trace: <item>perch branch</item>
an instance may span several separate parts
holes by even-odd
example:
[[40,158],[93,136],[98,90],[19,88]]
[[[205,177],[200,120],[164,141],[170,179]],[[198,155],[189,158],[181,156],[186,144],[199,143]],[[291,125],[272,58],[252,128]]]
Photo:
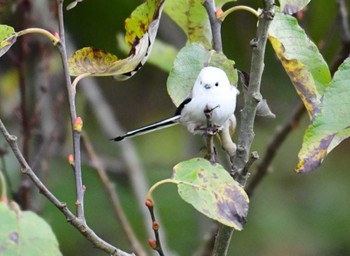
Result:
[[205,158],[211,162],[212,163],[216,163],[216,155],[214,143],[214,136],[217,132],[217,130],[215,126],[212,121],[212,113],[213,109],[208,109],[208,107],[205,108],[207,109],[203,110],[207,120],[206,133],[205,131],[206,142],[207,152]]
[[257,31],[257,37],[250,42],[252,48],[251,75],[248,89],[245,94],[244,100],[245,102],[244,107],[241,113],[241,122],[240,133],[238,139],[238,145],[237,152],[233,159],[232,174],[241,184],[245,184],[245,177],[242,172],[248,160],[250,148],[254,137],[255,136],[253,128],[257,106],[262,98],[260,91],[261,80],[264,68],[264,58],[269,26],[274,14],[274,1],[270,0],[265,0],[264,3],[265,7],[259,18],[259,23]]
[[[262,97],[260,93],[260,87],[262,75],[264,68],[264,58],[269,26],[274,15],[274,0],[264,0],[264,9],[259,17],[259,23],[257,31],[257,38],[251,42],[252,49],[251,76],[248,90],[245,96],[245,104],[241,114],[241,124],[236,155],[232,158],[232,175],[240,184],[244,185],[246,181],[247,175],[242,172],[248,161],[250,148],[254,137],[254,133],[253,128],[257,106]],[[217,256],[225,255],[227,254],[233,232],[232,228],[220,224],[218,233],[215,241],[213,255]]]

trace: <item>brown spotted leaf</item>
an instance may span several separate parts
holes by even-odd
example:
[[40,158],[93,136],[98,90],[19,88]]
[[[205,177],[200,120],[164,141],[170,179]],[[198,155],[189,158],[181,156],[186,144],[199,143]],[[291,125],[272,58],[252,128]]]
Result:
[[[178,51],[175,46],[174,46],[159,39],[154,40],[154,46],[152,51],[148,59],[147,58],[148,64],[154,65],[160,69],[166,72],[170,72],[171,68],[172,70],[173,63],[178,52]],[[117,34],[117,36],[118,48],[124,53],[128,53],[129,50],[127,44],[124,40],[124,36],[120,33],[121,34]]]
[[350,58],[347,58],[335,74],[330,84],[324,93],[321,104],[319,107],[319,112],[315,114],[315,116],[305,133],[302,147],[299,153],[299,163],[296,169],[297,172],[307,172],[316,169],[322,162],[329,152],[341,142],[350,136]]
[[328,66],[314,43],[309,39],[302,28],[298,24],[294,17],[280,13],[276,13],[269,29],[269,39],[278,57],[296,89],[306,108],[311,119],[318,112],[324,90],[328,85],[331,80],[331,75]]
[[125,40],[131,48],[128,57],[124,59],[119,59],[114,55],[102,50],[95,49],[91,47],[86,47],[75,52],[69,59],[69,68],[71,76],[114,76],[115,79],[120,80],[124,80],[129,78],[135,74],[145,63],[151,51],[157,32],[160,18],[164,2],[164,0],[149,0],[136,8],[129,18],[125,20],[126,33]]
[[245,223],[248,211],[249,199],[245,191],[228,173],[220,164],[212,164],[208,161],[202,158],[195,158],[190,160],[179,163],[174,168],[172,180],[175,180],[178,185],[178,191],[180,195],[184,200],[192,205],[199,211],[205,215],[223,224],[231,227],[237,230],[242,230]]

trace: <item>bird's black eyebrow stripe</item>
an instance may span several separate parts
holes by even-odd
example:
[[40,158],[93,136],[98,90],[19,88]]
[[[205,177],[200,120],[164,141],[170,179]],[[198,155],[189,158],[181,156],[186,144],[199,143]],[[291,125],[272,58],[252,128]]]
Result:
[[181,113],[185,105],[189,103],[191,100],[190,96],[189,98],[186,98],[179,106],[176,110],[174,116],[181,115]]

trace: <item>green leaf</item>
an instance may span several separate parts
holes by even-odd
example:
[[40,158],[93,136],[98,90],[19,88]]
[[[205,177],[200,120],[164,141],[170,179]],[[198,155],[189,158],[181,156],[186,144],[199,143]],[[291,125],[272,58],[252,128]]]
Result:
[[269,39],[278,57],[290,78],[303,102],[308,112],[311,119],[318,111],[324,91],[331,80],[331,75],[328,67],[322,56],[319,52],[316,45],[308,38],[304,31],[297,23],[297,21],[294,17],[280,13],[276,13],[269,29]]
[[236,85],[238,77],[236,68],[234,70],[234,62],[226,58],[226,56],[222,53],[216,52],[213,50],[209,50],[199,43],[192,43],[181,49],[176,57],[173,68],[170,73],[167,82],[167,89],[170,96],[175,105],[178,107],[189,94],[200,71],[206,65],[218,67],[224,70],[230,79],[231,84]]
[[58,256],[62,255],[59,249],[57,240],[50,227],[44,220],[34,213],[29,211],[21,211],[15,203],[5,204],[7,203],[0,203],[0,254],[4,256],[24,255],[29,256],[35,256],[39,255],[44,256]]
[[248,211],[249,199],[245,191],[228,173],[220,164],[212,164],[208,161],[202,158],[195,158],[190,160],[179,163],[174,168],[172,180],[173,178],[178,184],[178,191],[182,199],[194,206],[199,211],[205,215],[237,230],[242,230],[245,223]]
[[6,53],[16,41],[17,37],[17,35],[15,31],[12,27],[5,25],[0,24],[0,57]]
[[120,80],[124,80],[133,76],[144,64],[149,56],[154,43],[164,2],[164,0],[149,0],[136,8],[131,15],[132,16],[125,21],[126,33],[125,40],[131,47],[128,57],[124,59],[119,59],[114,55],[102,50],[100,50],[90,47],[86,47],[75,52],[69,59],[69,64],[70,74],[73,76],[114,76],[115,79]]
[[311,0],[279,0],[280,4],[280,8],[283,13],[291,15],[303,9]]
[[[178,52],[178,50],[173,46],[158,39],[155,39],[153,49],[148,59],[148,63],[156,66],[164,71],[169,72],[171,71],[173,64],[174,61]],[[118,46],[121,51],[125,53],[127,53],[129,49],[127,45],[124,40],[124,36],[122,34],[118,34],[117,37]]]
[[199,0],[167,0],[164,9],[165,13],[183,30],[187,37],[190,42],[200,42],[209,48],[211,46],[212,36],[208,16],[205,9]]
[[[187,37],[189,42],[200,42],[207,47],[211,48],[212,37],[210,25],[208,16],[206,11],[203,5],[204,0],[167,0],[165,4],[164,10],[167,15],[183,30]],[[237,0],[218,0],[220,1],[215,1],[216,9],[220,8],[226,3],[235,1]]]
[[350,80],[350,58],[347,58],[334,75],[333,79],[328,88],[325,90],[321,104],[318,111],[305,133],[302,147],[299,153],[299,163],[296,169],[297,172],[307,172],[313,170],[319,166],[330,151],[341,142],[350,136],[350,92],[349,88]]

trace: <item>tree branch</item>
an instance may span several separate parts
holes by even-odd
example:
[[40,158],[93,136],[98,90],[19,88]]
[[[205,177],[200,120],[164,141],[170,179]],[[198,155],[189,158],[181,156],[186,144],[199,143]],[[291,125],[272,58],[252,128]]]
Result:
[[264,58],[269,26],[274,14],[274,1],[270,0],[264,0],[265,7],[259,18],[259,23],[257,31],[257,38],[251,41],[252,52],[252,56],[249,86],[244,98],[245,104],[241,114],[241,123],[237,152],[233,160],[232,175],[237,178],[237,181],[244,185],[245,183],[245,176],[242,176],[242,171],[248,160],[250,148],[255,135],[253,129],[256,111],[258,103],[262,100],[260,89],[261,80],[264,68]]
[[212,46],[214,50],[219,52],[223,50],[222,46],[221,27],[222,21],[217,18],[216,16],[215,1],[213,0],[205,0],[203,4],[206,10],[208,15],[212,33]]
[[75,100],[75,93],[72,89],[71,81],[68,66],[67,55],[65,41],[64,25],[63,16],[63,0],[57,0],[58,17],[59,25],[59,34],[60,40],[57,45],[61,58],[63,67],[65,80],[67,89],[69,105],[73,138],[74,165],[74,169],[76,186],[76,193],[77,197],[76,201],[77,217],[81,219],[85,223],[84,208],[84,192],[82,179],[81,164],[80,138],[80,131],[74,130],[74,123],[77,117],[76,111]]
[[84,220],[75,216],[68,208],[66,204],[58,200],[48,189],[41,181],[36,175],[25,159],[20,150],[17,144],[17,137],[9,134],[1,119],[0,120],[0,131],[3,135],[7,142],[11,148],[21,167],[21,172],[29,177],[33,182],[39,190],[40,194],[41,193],[62,212],[65,216],[68,222],[76,228],[84,236],[98,248],[114,256],[130,256],[135,254],[130,254],[123,251],[111,245],[103,240],[98,236],[94,232],[94,231],[87,226]]
[[[231,172],[233,177],[243,186],[246,182],[247,175],[242,172],[248,161],[250,149],[254,136],[254,132],[253,128],[257,106],[262,97],[260,93],[260,87],[262,75],[264,68],[264,58],[268,32],[268,28],[274,15],[274,0],[264,0],[264,9],[262,13],[259,17],[259,23],[257,31],[257,38],[251,41],[251,45],[252,49],[251,76],[248,90],[244,97],[245,103],[244,107],[241,113],[241,124],[236,155],[232,158],[232,168]],[[218,233],[215,242],[213,255],[217,256],[226,255],[229,247],[231,238],[233,233],[233,229],[220,224]]]

